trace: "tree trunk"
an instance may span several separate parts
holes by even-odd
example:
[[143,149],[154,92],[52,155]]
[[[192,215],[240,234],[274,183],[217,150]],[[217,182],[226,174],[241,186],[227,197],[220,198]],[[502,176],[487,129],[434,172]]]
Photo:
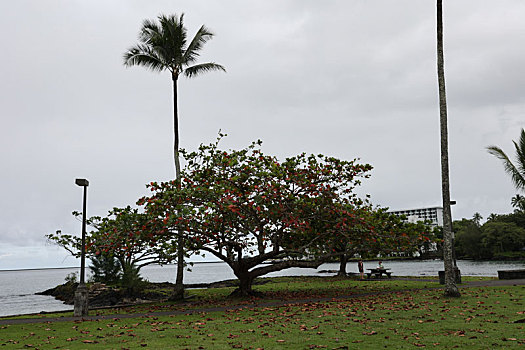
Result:
[[346,268],[348,260],[348,256],[346,254],[342,254],[340,258],[340,265],[339,270],[337,275],[347,277]]
[[443,44],[442,0],[437,0],[437,58],[440,116],[441,144],[441,163],[443,210],[443,228],[444,244],[443,248],[445,276],[445,296],[454,297],[459,297],[460,293],[455,283],[455,275],[452,252],[452,230],[450,200],[449,177],[448,144],[447,115],[447,108],[445,84]]
[[228,261],[224,260],[232,269],[240,284],[238,289],[231,293],[231,295],[240,296],[251,296],[260,294],[259,292],[252,290],[252,284],[255,278],[265,275],[272,272],[280,271],[287,268],[293,267],[318,268],[322,263],[322,261],[300,261],[288,260],[275,263],[266,264],[263,266],[257,267],[259,264],[250,259],[250,262],[242,261]]
[[177,265],[176,280],[173,293],[169,300],[182,300],[184,297],[184,286],[183,282],[184,268],[185,261],[184,260],[184,238],[181,232],[179,232],[179,236],[177,238]]
[[252,289],[252,285],[254,278],[248,271],[238,271],[235,273],[239,280],[239,288],[233,291],[231,295],[244,297],[251,296],[255,294],[253,290]]
[[179,149],[179,137],[178,114],[178,105],[177,98],[178,100],[177,84],[178,76],[174,74],[172,75],[173,85],[173,92],[174,114],[174,158],[175,170],[176,180],[179,186],[181,179],[180,172]]
[[[180,300],[184,298],[184,287],[183,283],[184,267],[184,241],[183,232],[178,232],[177,245],[177,266],[176,281],[173,295],[171,296],[170,300]],[[180,188],[181,184],[180,166],[179,157],[179,130],[178,123],[177,84],[178,76],[175,74],[172,75],[173,85],[174,118],[174,157],[176,181],[177,188]]]

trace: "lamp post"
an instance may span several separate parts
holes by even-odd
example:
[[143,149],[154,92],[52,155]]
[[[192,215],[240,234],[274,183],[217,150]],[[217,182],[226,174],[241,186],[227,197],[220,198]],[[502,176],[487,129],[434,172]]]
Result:
[[89,181],[86,179],[76,179],[75,182],[76,185],[83,187],[83,200],[82,223],[81,257],[80,278],[80,282],[75,292],[74,309],[74,316],[78,317],[87,316],[88,314],[88,290],[85,284],[85,247],[86,225],[86,214],[87,192],[87,188],[89,185]]

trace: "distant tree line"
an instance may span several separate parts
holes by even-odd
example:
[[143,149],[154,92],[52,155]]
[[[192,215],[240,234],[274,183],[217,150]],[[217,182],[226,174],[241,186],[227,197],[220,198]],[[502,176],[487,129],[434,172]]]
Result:
[[481,260],[491,259],[496,260],[502,260],[525,259],[525,212],[521,209],[516,209],[514,213],[499,215],[495,214],[491,214],[485,223],[481,225],[479,213],[471,219],[464,219],[452,222],[455,234],[455,249],[457,258],[463,258]]

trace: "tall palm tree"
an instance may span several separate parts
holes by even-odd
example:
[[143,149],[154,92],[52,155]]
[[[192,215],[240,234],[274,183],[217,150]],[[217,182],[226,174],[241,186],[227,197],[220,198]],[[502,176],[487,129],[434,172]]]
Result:
[[445,84],[443,45],[443,30],[442,7],[442,0],[437,0],[437,65],[439,93],[440,122],[441,136],[441,161],[442,183],[443,211],[443,231],[444,243],[443,247],[445,275],[445,296],[455,297],[459,297],[460,294],[455,282],[456,278],[456,271],[454,268],[452,227],[450,201],[449,176],[448,145],[447,114],[447,108]]
[[502,160],[504,167],[505,171],[510,175],[513,183],[517,190],[525,191],[525,131],[522,127],[519,142],[513,141],[515,147],[516,155],[516,166],[503,151],[502,149],[496,146],[491,146],[487,147],[488,152],[493,155]]
[[[179,137],[177,91],[177,83],[180,75],[191,78],[210,71],[226,71],[223,66],[212,62],[195,64],[205,43],[213,37],[213,33],[203,25],[188,44],[187,31],[183,21],[184,13],[179,16],[173,15],[159,15],[157,20],[145,20],[139,33],[139,43],[127,50],[124,55],[124,65],[128,67],[138,65],[157,72],[167,71],[171,73],[173,88],[174,145],[174,158],[176,182],[180,186]],[[183,236],[180,232],[178,237],[176,289],[173,298],[183,298],[184,242]]]

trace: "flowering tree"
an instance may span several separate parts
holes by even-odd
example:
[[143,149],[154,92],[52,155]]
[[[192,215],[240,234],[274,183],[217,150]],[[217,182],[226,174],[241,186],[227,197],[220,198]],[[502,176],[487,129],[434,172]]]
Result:
[[[88,220],[88,224],[96,229],[86,234],[86,256],[91,257],[107,254],[117,259],[122,270],[122,276],[123,280],[136,278],[141,268],[149,264],[166,263],[173,259],[174,244],[168,239],[164,239],[164,236],[155,233],[161,230],[156,226],[158,222],[149,218],[145,213],[141,213],[135,208],[128,207],[124,208],[113,208],[106,217],[92,217]],[[58,231],[56,233],[45,235],[48,239],[61,246],[71,253],[74,257],[79,257],[81,253],[81,238]],[[75,216],[80,217],[82,213],[74,212]]]
[[190,249],[207,252],[228,264],[240,281],[239,293],[244,296],[252,293],[252,282],[256,277],[291,267],[317,267],[327,258],[338,254],[326,243],[331,241],[330,237],[354,224],[361,224],[362,219],[351,207],[358,199],[352,191],[360,183],[360,179],[368,177],[371,166],[320,155],[299,155],[280,162],[273,156],[264,155],[260,149],[261,141],[255,142],[245,149],[225,151],[218,149],[221,134],[215,144],[203,145],[195,153],[181,152],[187,164],[182,174],[181,188],[177,188],[175,181],[149,184],[152,196],[142,198],[138,203],[144,205],[146,213],[160,222],[164,229],[159,235],[170,238],[183,233]]
[[359,222],[340,221],[337,231],[332,235],[328,245],[335,252],[339,253],[340,268],[337,275],[345,276],[348,259],[357,255],[361,257],[370,257],[385,256],[394,253],[414,254],[426,243],[435,241],[434,236],[429,226],[422,222],[413,223],[408,222],[394,214],[387,212],[388,208],[373,207],[366,200],[351,208],[359,217]]
[[330,237],[326,243],[333,251],[339,254],[339,261],[340,265],[338,273],[339,276],[346,276],[346,266],[349,259],[356,255],[362,255],[369,250],[371,242],[373,242],[373,237],[374,233],[373,227],[370,221],[373,213],[371,206],[364,203],[359,203],[359,206],[348,208],[358,214],[359,222],[345,220],[341,220],[338,227],[338,231]]

